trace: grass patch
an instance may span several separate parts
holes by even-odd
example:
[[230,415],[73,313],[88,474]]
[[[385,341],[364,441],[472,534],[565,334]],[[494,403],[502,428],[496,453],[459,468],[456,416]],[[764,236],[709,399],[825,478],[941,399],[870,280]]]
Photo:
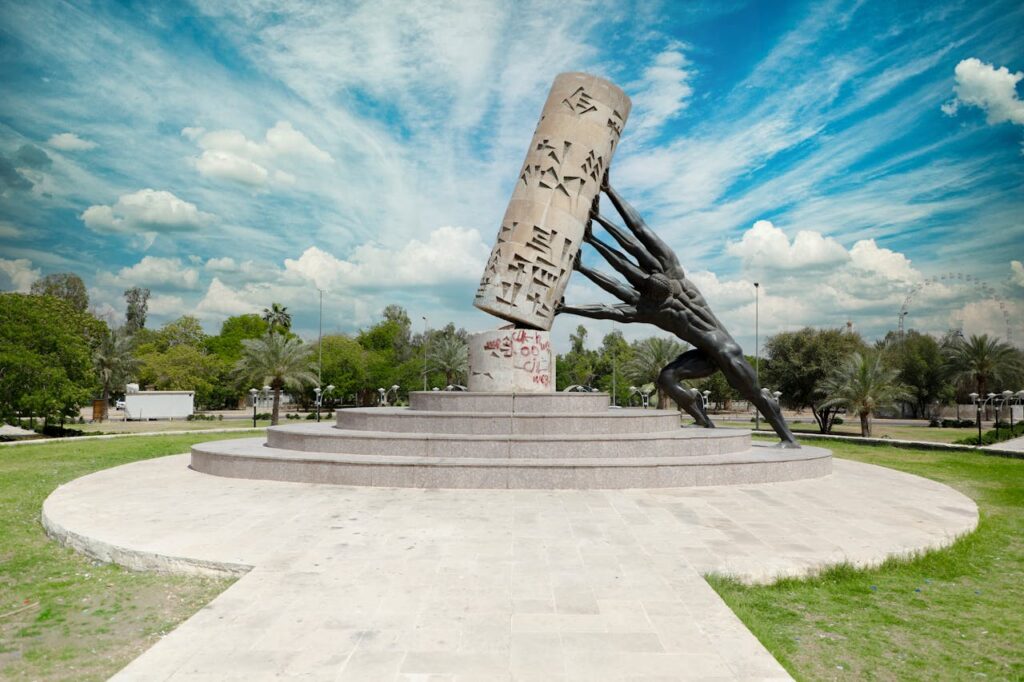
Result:
[[847,565],[836,566],[811,579],[785,579],[768,586],[747,586],[720,576],[709,576],[709,582],[755,635],[797,679],[904,680],[1024,680],[1024,650],[1020,641],[1024,620],[1024,461],[962,452],[950,453],[818,440],[840,457],[881,465],[941,481],[975,499],[981,512],[979,528],[947,549],[930,552],[915,558],[892,559],[876,569],[859,570]]
[[[969,428],[951,428],[886,424],[884,421],[874,420],[872,427],[872,438],[890,438],[898,440],[909,440],[952,444],[957,440],[977,433]],[[850,422],[834,426],[830,435],[861,436],[859,421],[855,419]],[[803,422],[790,422],[789,425],[794,432],[802,435],[819,433],[816,424]],[[754,423],[743,421],[722,421],[717,423],[721,426],[754,429]],[[762,419],[761,432],[772,433],[769,425]]]
[[210,601],[233,581],[225,578],[203,578],[131,572],[121,568],[92,561],[47,539],[40,522],[42,502],[57,486],[91,472],[142,459],[185,452],[196,442],[253,435],[257,433],[160,436],[94,441],[63,440],[0,448],[0,679],[53,680],[105,680],[156,641],[162,635]]
[[[154,432],[163,432],[186,431],[216,429],[252,429],[252,419],[226,419],[213,421],[199,420],[195,421],[179,420],[147,421],[108,421],[99,423],[77,424],[70,424],[69,428],[80,430],[88,435]],[[257,426],[261,427],[270,426],[270,420],[257,420]]]

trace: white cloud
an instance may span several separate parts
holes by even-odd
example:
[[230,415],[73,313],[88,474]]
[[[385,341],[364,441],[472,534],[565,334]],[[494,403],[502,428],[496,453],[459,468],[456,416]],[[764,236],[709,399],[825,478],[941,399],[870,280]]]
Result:
[[176,295],[172,295],[156,293],[150,296],[148,300],[148,311],[152,314],[157,316],[176,317],[189,312],[183,299]]
[[913,268],[909,259],[901,253],[896,252],[889,249],[878,247],[873,238],[856,242],[850,252],[853,267],[885,278],[891,281],[911,282],[920,279],[920,274]]
[[206,261],[204,268],[211,271],[232,272],[236,270],[238,266],[235,260],[228,256],[223,257],[213,258]]
[[477,230],[445,225],[431,232],[426,242],[413,239],[400,249],[394,250],[368,243],[357,247],[348,260],[342,260],[316,247],[309,247],[297,260],[285,259],[285,271],[294,277],[314,283],[319,288],[331,289],[340,286],[357,286],[365,288],[384,288],[394,286],[427,285],[451,281],[471,281],[480,277],[491,249],[483,242]]
[[97,143],[78,137],[75,133],[68,132],[52,135],[47,142],[49,146],[62,151],[87,151],[98,147]]
[[976,58],[968,58],[958,63],[954,70],[956,83],[954,89],[956,97],[942,106],[942,110],[948,115],[955,115],[961,105],[978,107],[985,110],[987,123],[993,125],[1008,121],[1015,124],[1024,125],[1024,101],[1020,100],[1016,91],[1016,85],[1024,76],[1022,72],[1011,73],[1005,66],[997,68]]
[[224,179],[254,187],[263,187],[271,176],[281,184],[294,184],[295,176],[291,173],[277,168],[271,175],[270,168],[277,164],[302,161],[326,164],[333,161],[332,156],[315,145],[288,121],[280,121],[267,131],[263,142],[250,141],[241,131],[229,129],[206,132],[203,128],[187,127],[182,130],[183,136],[196,142],[203,151],[195,161],[196,170],[205,177]]
[[658,54],[651,65],[644,70],[642,80],[628,89],[631,94],[635,121],[630,126],[634,135],[660,126],[678,115],[688,107],[694,88],[689,84],[695,74],[689,61],[679,46],[674,46]]
[[112,232],[117,233],[179,231],[195,230],[207,224],[215,217],[211,214],[202,212],[193,204],[177,197],[171,192],[146,188],[131,194],[122,195],[114,205],[92,205],[79,216],[88,227],[97,232]]
[[3,273],[14,291],[25,293],[29,291],[32,283],[41,277],[41,270],[37,268],[33,268],[31,260],[25,259],[8,259],[0,258],[0,273]]
[[5,220],[0,220],[0,238],[16,238],[22,236],[22,230],[12,223]]
[[99,283],[104,284],[129,287],[134,286],[164,286],[172,288],[187,289],[195,288],[198,283],[198,271],[194,268],[188,267],[178,258],[166,258],[151,256],[145,256],[137,263],[129,267],[124,267],[115,275],[102,273],[96,278]]
[[260,304],[246,297],[246,295],[229,287],[218,278],[214,276],[204,296],[194,309],[200,316],[209,318],[245,314],[258,312],[262,309]]
[[1016,260],[1012,260],[1010,264],[1011,266],[1011,279],[1017,286],[1024,287],[1024,264],[1020,261]]
[[762,268],[786,270],[820,268],[832,266],[849,260],[849,256],[841,244],[831,237],[825,237],[818,232],[807,230],[799,231],[791,243],[783,230],[776,227],[768,220],[758,220],[750,229],[746,231],[738,242],[729,242],[726,248],[727,253],[741,258],[747,268]]

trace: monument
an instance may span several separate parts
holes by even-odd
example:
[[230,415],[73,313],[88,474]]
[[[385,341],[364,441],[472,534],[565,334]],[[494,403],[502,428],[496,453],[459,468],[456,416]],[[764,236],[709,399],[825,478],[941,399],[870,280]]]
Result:
[[[558,313],[654,324],[695,346],[664,368],[658,381],[701,426],[713,426],[694,390],[679,383],[719,371],[766,416],[787,446],[796,446],[774,400],[761,389],[737,345],[682,270],[674,254],[607,183],[608,170],[630,111],[630,99],[615,85],[591,75],[572,73],[557,76],[543,108],[473,304],[511,324],[470,336],[468,391],[411,391],[410,406],[338,409],[335,424],[304,424],[270,427],[265,438],[218,441],[193,446],[190,466],[198,471],[221,476],[372,486],[463,488],[648,488],[770,482],[822,476],[831,472],[831,454],[822,448],[778,449],[752,443],[749,429],[682,428],[676,410],[612,409],[607,393],[555,393],[555,364],[549,331]],[[620,304],[571,306],[562,302],[568,280],[575,269],[620,300]],[[579,252],[585,243],[596,250],[629,284],[583,265]],[[619,227],[598,211],[602,191],[611,201],[627,227]],[[600,224],[629,256],[593,236],[592,223]]]

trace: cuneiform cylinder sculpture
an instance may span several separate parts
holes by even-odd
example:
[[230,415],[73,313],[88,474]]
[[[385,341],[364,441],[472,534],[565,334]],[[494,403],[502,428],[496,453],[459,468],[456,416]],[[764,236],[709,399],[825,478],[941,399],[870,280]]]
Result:
[[555,391],[555,363],[548,332],[529,329],[498,329],[469,335],[469,370],[468,390],[474,392],[546,393]]
[[522,327],[549,331],[554,319],[555,307],[563,295],[587,224],[592,205],[618,143],[631,106],[628,96],[618,87],[604,79],[581,73],[563,73],[556,77],[544,107],[474,301],[476,307]]

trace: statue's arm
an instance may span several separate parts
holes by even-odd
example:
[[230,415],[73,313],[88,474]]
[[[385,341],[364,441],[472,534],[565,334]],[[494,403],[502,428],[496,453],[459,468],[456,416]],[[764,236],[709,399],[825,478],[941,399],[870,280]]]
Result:
[[637,312],[635,307],[625,304],[612,305],[602,304],[594,304],[578,306],[568,306],[561,303],[556,309],[556,314],[562,314],[567,313],[594,319],[606,319],[626,323],[636,321]]
[[617,271],[634,287],[641,287],[647,275],[628,259],[624,254],[609,246],[596,237],[588,230],[584,235],[584,242],[593,246],[612,267]]
[[641,268],[650,272],[660,271],[662,266],[643,246],[634,236],[595,212],[592,217],[607,231],[624,250],[635,258]]
[[632,233],[647,250],[662,266],[666,270],[679,269],[678,260],[673,250],[666,244],[649,228],[636,210],[613,188],[608,184],[606,178],[606,183],[603,189]]
[[583,265],[579,258],[577,258],[575,269],[580,272],[601,288],[626,303],[635,304],[639,297],[639,293],[633,289],[623,284],[614,278],[602,272]]

